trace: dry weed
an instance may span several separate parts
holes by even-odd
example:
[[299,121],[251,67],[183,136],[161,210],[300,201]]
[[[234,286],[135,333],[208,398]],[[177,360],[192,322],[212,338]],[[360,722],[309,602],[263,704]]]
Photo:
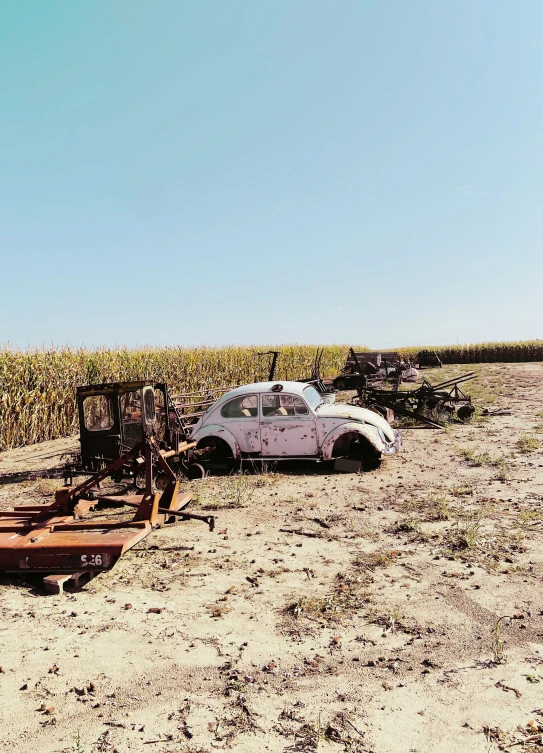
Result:
[[534,433],[526,432],[522,432],[516,444],[519,451],[523,454],[528,454],[537,451],[541,446],[541,441],[539,437]]

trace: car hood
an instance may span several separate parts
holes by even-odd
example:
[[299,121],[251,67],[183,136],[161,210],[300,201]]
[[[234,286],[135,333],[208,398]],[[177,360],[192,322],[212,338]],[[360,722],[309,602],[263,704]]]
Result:
[[344,404],[322,404],[316,412],[318,418],[344,418],[350,421],[357,421],[375,426],[383,432],[389,442],[393,442],[395,438],[393,430],[388,422],[380,415],[368,409]]

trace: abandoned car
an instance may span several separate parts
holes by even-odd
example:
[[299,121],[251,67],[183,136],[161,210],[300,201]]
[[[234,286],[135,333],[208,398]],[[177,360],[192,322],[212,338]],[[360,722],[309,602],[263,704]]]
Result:
[[196,443],[195,453],[203,464],[233,463],[244,458],[261,458],[272,459],[301,458],[328,461],[340,458],[358,462],[361,469],[368,470],[377,466],[383,456],[397,453],[401,446],[401,432],[393,430],[389,424],[381,415],[368,409],[347,405],[328,405],[313,386],[298,382],[282,381],[250,384],[235,388],[222,396],[202,415],[194,426],[189,428],[191,441]]

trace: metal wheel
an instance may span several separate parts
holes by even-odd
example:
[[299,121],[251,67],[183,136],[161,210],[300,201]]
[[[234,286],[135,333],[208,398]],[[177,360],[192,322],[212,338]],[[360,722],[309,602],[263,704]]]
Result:
[[470,420],[475,412],[475,409],[473,405],[469,403],[462,405],[458,408],[457,413],[457,418],[463,422]]
[[159,491],[164,491],[167,487],[170,481],[170,479],[167,474],[163,473],[159,473],[154,480],[154,484]]
[[194,479],[204,478],[207,474],[206,470],[201,464],[197,463],[191,463],[188,467],[186,472],[187,476],[190,480],[196,480]]

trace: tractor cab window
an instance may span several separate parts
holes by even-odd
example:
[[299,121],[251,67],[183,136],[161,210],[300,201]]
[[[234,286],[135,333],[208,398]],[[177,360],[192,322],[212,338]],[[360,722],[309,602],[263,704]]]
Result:
[[84,425],[88,431],[102,431],[111,429],[114,423],[113,410],[111,398],[106,395],[94,395],[85,398],[83,403]]
[[141,393],[137,391],[123,393],[120,399],[120,404],[122,431],[122,444],[132,448],[135,444],[143,439],[143,427],[142,416]]
[[149,388],[144,391],[144,397],[145,415],[147,423],[152,424],[155,422],[155,401],[154,394],[153,390]]
[[232,400],[226,403],[221,410],[221,415],[226,418],[241,418],[256,417],[258,413],[257,407],[258,405],[257,395],[247,395]]
[[162,441],[164,438],[166,430],[166,416],[165,395],[162,389],[155,387],[154,391],[156,418],[157,418],[156,427],[156,435],[158,440]]

